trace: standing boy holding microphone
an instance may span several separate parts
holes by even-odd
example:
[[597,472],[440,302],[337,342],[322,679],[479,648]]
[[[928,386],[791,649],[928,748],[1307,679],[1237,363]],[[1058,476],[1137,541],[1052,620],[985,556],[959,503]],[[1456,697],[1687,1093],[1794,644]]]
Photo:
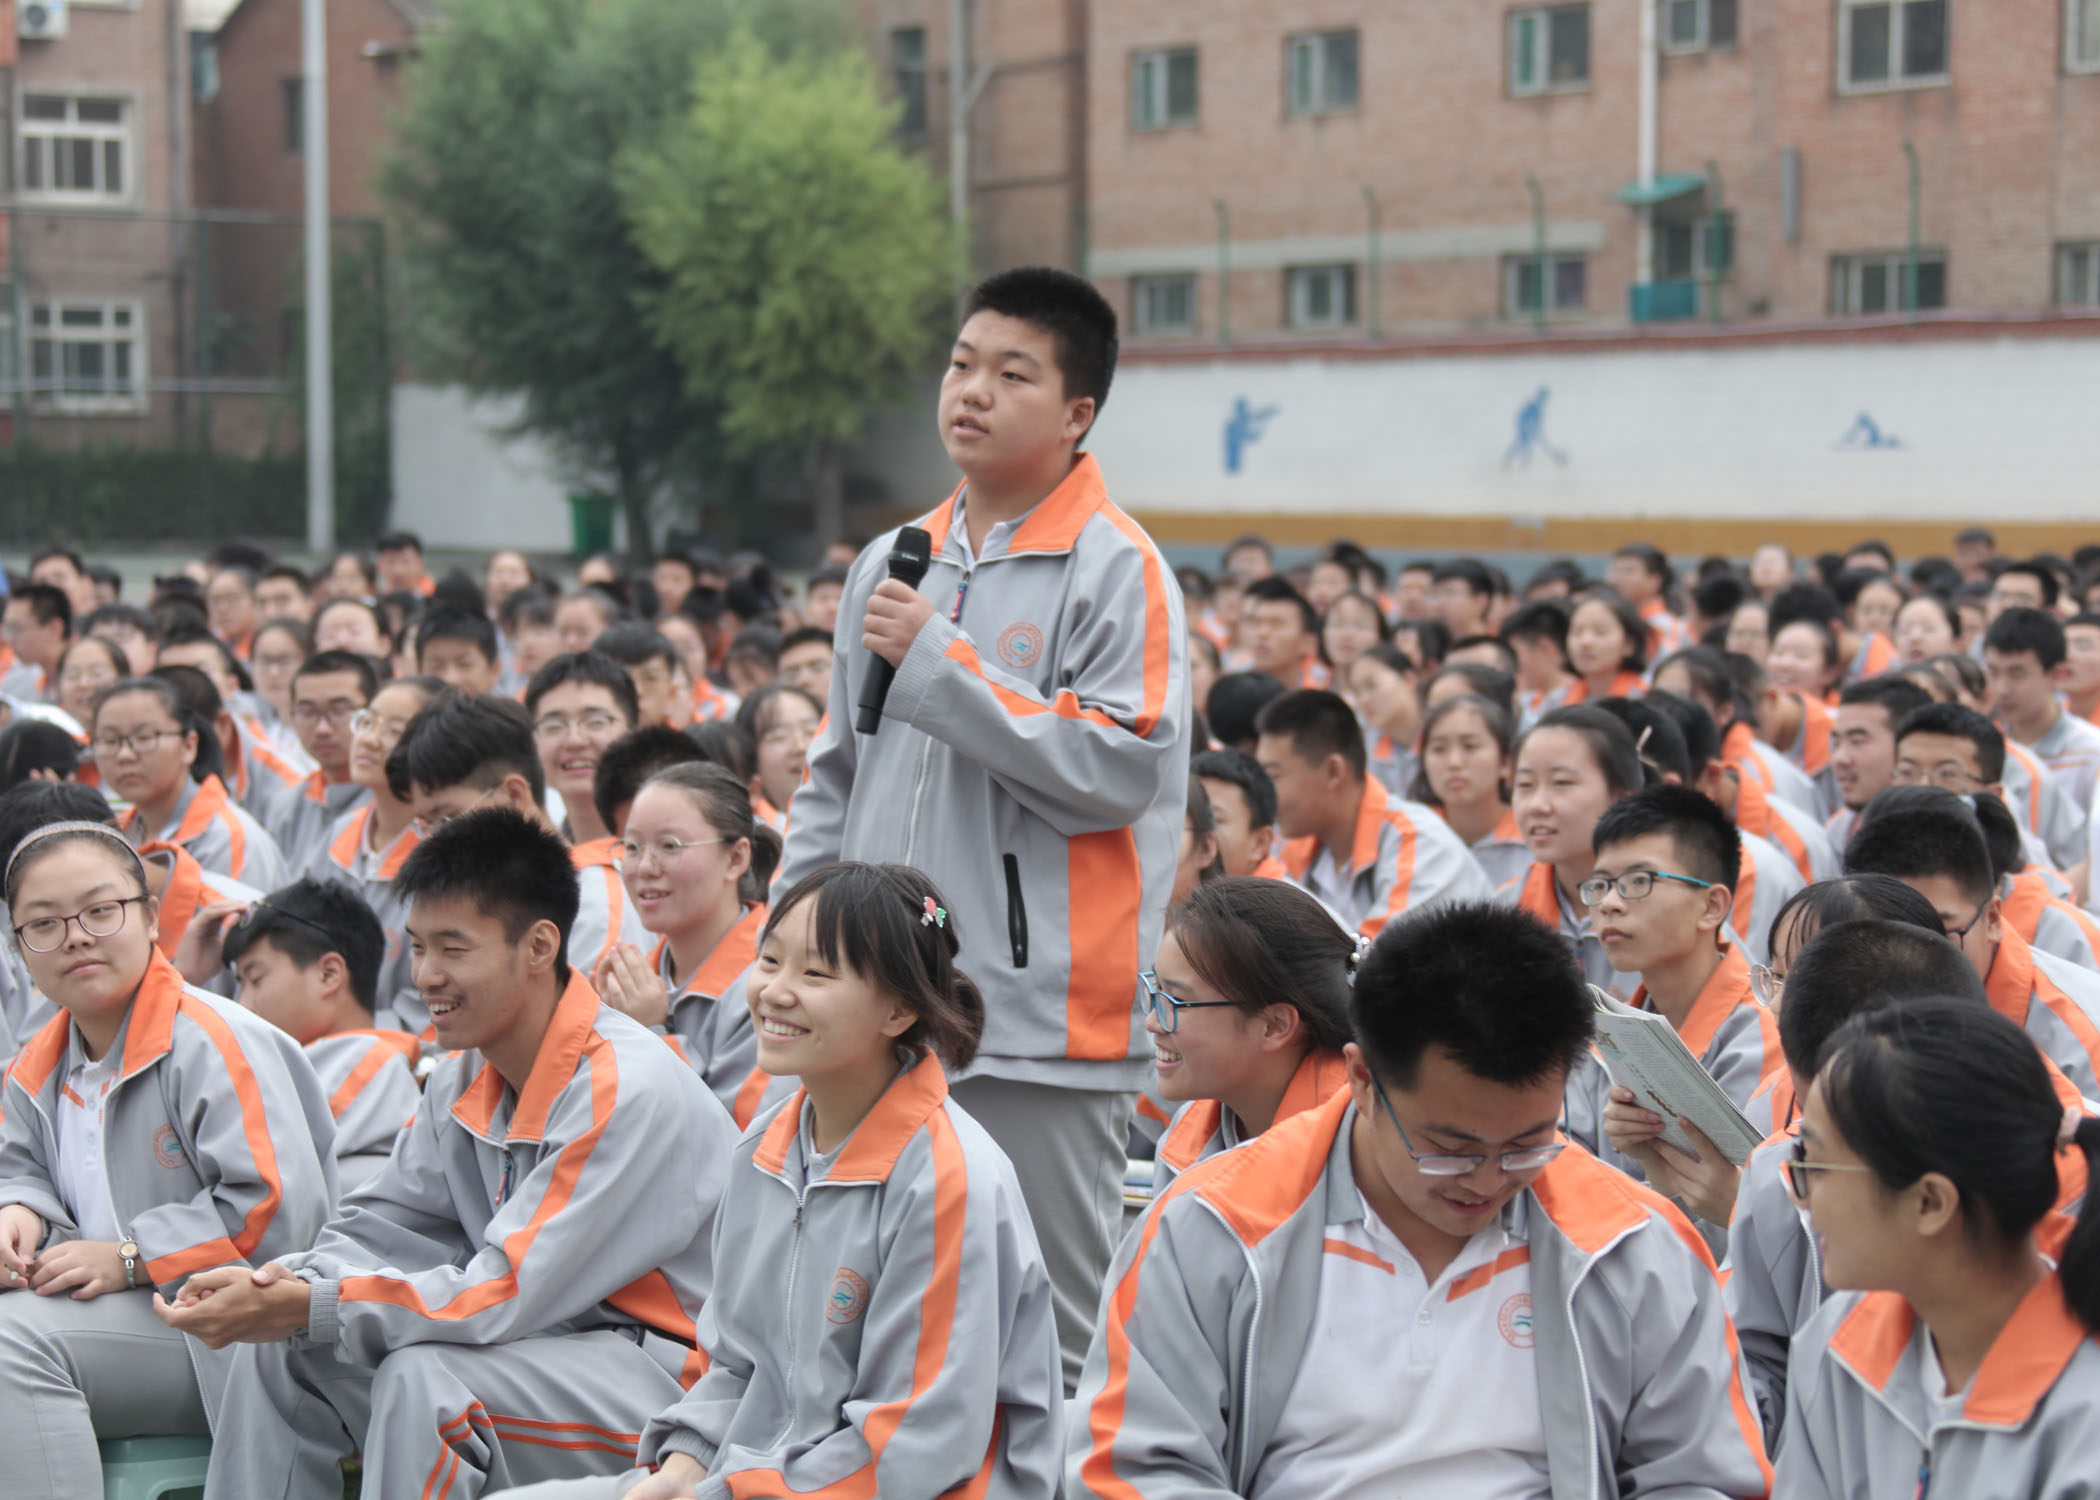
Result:
[[[778,878],[783,888],[834,859],[913,864],[951,897],[962,944],[958,964],[984,991],[988,1022],[978,1061],[952,1092],[1012,1159],[1049,1268],[1068,1387],[1076,1380],[1120,1222],[1125,1143],[1136,1094],[1150,1066],[1136,1009],[1137,979],[1160,941],[1185,813],[1190,705],[1182,599],[1172,573],[1143,529],[1109,502],[1096,460],[1078,450],[1106,397],[1118,349],[1114,311],[1087,282],[1064,272],[1030,267],[997,274],[971,292],[938,403],[942,440],[964,483],[920,522],[932,557],[919,590],[887,575],[897,533],[876,540],[851,569],[840,609],[827,725],[811,750]],[[882,707],[872,733],[856,732],[856,707],[872,699]],[[868,689],[884,667],[895,673],[884,699]]]

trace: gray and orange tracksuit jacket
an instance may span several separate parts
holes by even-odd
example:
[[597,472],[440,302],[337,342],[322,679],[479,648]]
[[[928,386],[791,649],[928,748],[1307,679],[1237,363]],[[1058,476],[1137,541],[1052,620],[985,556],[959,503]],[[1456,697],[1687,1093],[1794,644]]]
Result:
[[[1196,1099],[1178,1108],[1157,1145],[1154,1161],[1154,1194],[1163,1193],[1176,1177],[1198,1163],[1243,1143],[1238,1122],[1220,1101],[1213,1099]],[[1315,1048],[1302,1058],[1279,1103],[1271,1127],[1321,1105],[1346,1086],[1346,1069],[1342,1054]]]
[[709,1235],[735,1133],[727,1115],[657,1034],[611,1009],[573,969],[525,1085],[515,1091],[479,1052],[454,1053],[432,1073],[420,1108],[385,1168],[353,1194],[307,1252],[283,1257],[285,1265],[313,1285],[309,1326],[293,1342],[338,1347],[343,1359],[372,1368],[396,1348],[425,1343],[480,1344],[603,1328],[640,1328],[663,1336],[644,1345],[687,1385],[703,1368],[693,1322],[710,1286]]
[[1063,1385],[1048,1277],[1010,1163],[981,1127],[951,1101],[939,1061],[922,1055],[900,1074],[819,1177],[810,1178],[801,1125],[805,1095],[799,1091],[745,1135],[736,1148],[716,1230],[714,1291],[700,1317],[708,1371],[681,1402],[650,1422],[641,1439],[639,1462],[653,1467],[671,1453],[686,1453],[708,1468],[701,1499],[812,1494],[905,1496],[966,1495],[1001,1500],[1052,1500],[1059,1492],[1064,1453]]
[[[1362,1220],[1364,1204],[1350,1165],[1354,1109],[1346,1090],[1248,1143],[1191,1167],[1159,1198],[1117,1251],[1069,1425],[1067,1495],[1114,1500],[1218,1500],[1250,1493],[1311,1336],[1328,1225]],[[1683,1217],[1662,1198],[1572,1145],[1505,1209],[1511,1232],[1528,1241],[1538,1374],[1554,1500],[1665,1495],[1693,1500],[1766,1495],[1772,1480],[1757,1419],[1743,1389],[1738,1352],[1711,1259]]]
[[984,556],[966,564],[956,511],[963,492],[917,523],[932,534],[934,557],[921,591],[935,608],[895,675],[878,734],[856,735],[854,713],[872,658],[860,643],[869,596],[884,579],[894,532],[865,549],[849,576],[841,604],[827,723],[809,752],[807,780],[797,793],[776,892],[835,859],[894,861],[916,866],[934,882],[959,928],[961,967],[983,990],[988,1024],[974,1073],[1061,1087],[1134,1092],[1148,1074],[1136,979],[1159,945],[1186,812],[1190,696],[1180,587],[1152,540],[1108,499],[1096,461],[1083,455],[1064,481]]
[[[1350,883],[1346,898],[1332,897],[1339,916],[1365,936],[1375,939],[1389,921],[1405,913],[1461,901],[1489,901],[1495,898],[1495,888],[1464,842],[1432,808],[1391,795],[1376,778],[1365,777],[1349,859]],[[1286,842],[1278,854],[1292,881],[1324,901],[1332,894],[1313,887],[1314,864],[1323,852],[1317,837],[1303,837]]]
[[336,1128],[334,1150],[342,1192],[361,1186],[387,1160],[400,1133],[420,1107],[421,1093],[414,1073],[423,1053],[419,1039],[401,1031],[359,1029],[327,1035],[307,1044],[305,1050],[324,1088]]
[[785,1098],[797,1085],[792,1077],[775,1078],[757,1067],[756,1033],[746,998],[748,975],[769,911],[764,904],[751,905],[693,973],[682,977],[672,972],[667,942],[659,940],[652,960],[672,999],[662,1032],[730,1113],[739,1130],[747,1128],[764,1108]]
[[290,877],[278,845],[259,820],[233,800],[217,775],[207,775],[202,782],[186,783],[166,829],[141,828],[137,807],[128,808],[119,816],[118,826],[137,847],[156,840],[181,845],[210,873],[227,876],[267,892],[285,884]]

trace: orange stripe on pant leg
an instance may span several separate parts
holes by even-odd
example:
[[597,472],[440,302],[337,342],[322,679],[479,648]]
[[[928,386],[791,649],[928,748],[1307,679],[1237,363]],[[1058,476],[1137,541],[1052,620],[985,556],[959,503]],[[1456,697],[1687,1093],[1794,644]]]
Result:
[[1116,1060],[1128,1057],[1139,960],[1138,941],[1141,874],[1133,833],[1123,829],[1074,836],[1068,840],[1068,930],[1070,973],[1066,1002],[1067,1056],[1074,1059]]

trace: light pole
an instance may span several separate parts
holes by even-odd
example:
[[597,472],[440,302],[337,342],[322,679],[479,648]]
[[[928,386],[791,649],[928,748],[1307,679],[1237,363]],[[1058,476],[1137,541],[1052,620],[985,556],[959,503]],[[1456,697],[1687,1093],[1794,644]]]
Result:
[[332,296],[326,39],[327,27],[326,0],[302,0],[302,137],[305,186],[306,355],[307,547],[323,563],[335,545],[332,355]]

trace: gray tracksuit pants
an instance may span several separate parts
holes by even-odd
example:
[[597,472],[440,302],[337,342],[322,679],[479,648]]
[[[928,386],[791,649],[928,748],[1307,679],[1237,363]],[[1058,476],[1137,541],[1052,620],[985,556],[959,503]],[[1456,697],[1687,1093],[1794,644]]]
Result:
[[398,1349],[373,1369],[346,1362],[334,1350],[277,1344],[242,1346],[229,1384],[206,1490],[207,1500],[304,1500],[341,1493],[340,1461],[362,1450],[365,1495],[388,1499],[426,1494],[461,1500],[545,1479],[619,1474],[632,1469],[643,1424],[683,1395],[676,1380],[638,1344],[620,1332],[600,1330],[480,1346],[431,1343]]
[[8,1500],[102,1500],[103,1486],[97,1439],[206,1434],[208,1422],[186,1338],[162,1324],[152,1310],[150,1290],[140,1288],[79,1302],[63,1294],[47,1298],[22,1289],[0,1294],[0,1452]]

